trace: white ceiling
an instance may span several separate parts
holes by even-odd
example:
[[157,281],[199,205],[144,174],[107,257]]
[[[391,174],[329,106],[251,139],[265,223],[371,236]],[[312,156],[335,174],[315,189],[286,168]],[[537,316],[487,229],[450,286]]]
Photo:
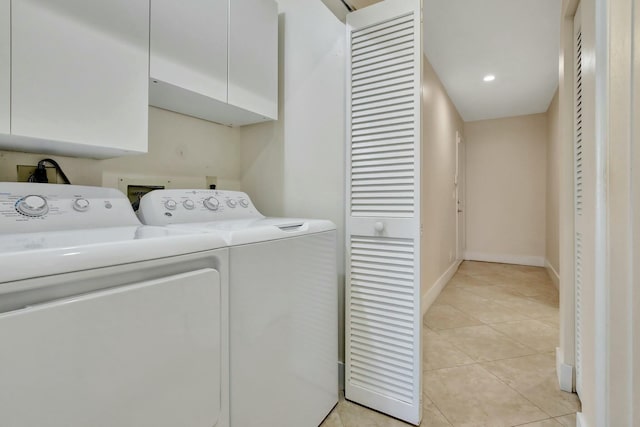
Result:
[[[426,55],[440,78],[452,100],[465,121],[470,121],[546,112],[557,87],[558,77],[561,0],[424,0],[424,47]],[[483,76],[494,73],[496,80],[490,83],[483,82]]]

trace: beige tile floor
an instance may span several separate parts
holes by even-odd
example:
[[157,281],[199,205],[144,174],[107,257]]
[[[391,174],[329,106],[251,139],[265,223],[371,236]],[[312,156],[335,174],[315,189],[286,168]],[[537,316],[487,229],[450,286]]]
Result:
[[[464,262],[424,317],[423,348],[424,398],[422,427],[453,427],[546,427],[575,426],[575,412],[580,411],[580,403],[576,395],[559,391],[555,374],[555,348],[558,342],[558,293],[544,268],[477,262]],[[338,404],[320,427],[398,427],[409,425],[341,398]]]

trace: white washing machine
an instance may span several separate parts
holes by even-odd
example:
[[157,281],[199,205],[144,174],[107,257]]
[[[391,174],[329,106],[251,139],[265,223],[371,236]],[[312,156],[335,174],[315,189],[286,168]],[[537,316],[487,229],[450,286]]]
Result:
[[145,224],[166,226],[171,229],[201,230],[215,238],[219,236],[225,239],[230,247],[230,386],[231,426],[238,427],[317,427],[338,401],[338,297],[336,263],[336,233],[334,224],[329,221],[285,218],[266,218],[256,209],[247,195],[240,192],[205,190],[156,190],[144,196],[140,204],[139,216]]
[[227,427],[229,423],[228,392],[228,251],[225,241],[201,234],[141,225],[124,195],[117,190],[67,185],[0,183],[0,424],[4,427],[160,427]]

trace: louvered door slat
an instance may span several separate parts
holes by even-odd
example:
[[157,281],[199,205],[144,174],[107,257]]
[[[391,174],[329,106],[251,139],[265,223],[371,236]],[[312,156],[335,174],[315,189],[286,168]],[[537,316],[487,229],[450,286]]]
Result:
[[352,107],[353,111],[358,111],[385,105],[385,103],[389,103],[398,104],[398,103],[411,104],[407,99],[407,97],[413,94],[414,87],[409,87],[401,90],[397,88],[394,90],[390,91],[374,96],[362,97],[358,99],[352,98]]
[[375,141],[369,141],[371,142],[363,143],[353,144],[352,151],[352,155],[354,160],[358,161],[362,160],[381,159],[388,157],[403,157],[410,156],[413,152],[411,145],[411,143],[394,141],[393,144]]
[[401,61],[391,64],[385,64],[385,66],[371,69],[372,70],[361,70],[356,74],[352,75],[352,80],[355,85],[363,81],[368,81],[372,79],[377,78],[381,76],[394,75],[399,75],[396,73],[404,73],[408,71],[412,70],[412,61]]
[[361,123],[376,122],[397,118],[405,118],[413,116],[411,106],[399,105],[395,108],[373,109],[367,110],[359,114],[354,114],[352,121],[353,126]]
[[400,134],[388,135],[383,136],[379,135],[375,137],[364,138],[360,137],[353,137],[351,149],[354,155],[364,152],[371,152],[375,150],[366,150],[370,148],[376,148],[375,151],[380,152],[400,149],[409,150],[414,153],[413,141],[414,137],[413,132],[404,135]]
[[379,67],[388,64],[389,62],[394,63],[397,61],[401,61],[406,60],[411,57],[412,51],[412,47],[399,47],[387,51],[378,55],[374,56],[365,57],[353,62],[352,66],[355,71],[361,71],[370,67],[377,66]]

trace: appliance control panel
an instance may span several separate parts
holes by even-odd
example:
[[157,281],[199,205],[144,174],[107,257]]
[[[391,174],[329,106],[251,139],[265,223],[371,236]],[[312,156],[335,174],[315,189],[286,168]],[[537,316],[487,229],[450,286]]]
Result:
[[168,190],[155,190],[148,193],[141,198],[138,213],[140,220],[146,225],[161,225],[205,222],[225,220],[260,218],[264,217],[255,207],[246,193],[235,191],[213,190],[192,190],[170,189]]
[[21,183],[1,182],[0,187],[0,233],[21,233],[137,225],[141,225],[132,209],[128,198],[119,191],[111,188],[35,183]]

